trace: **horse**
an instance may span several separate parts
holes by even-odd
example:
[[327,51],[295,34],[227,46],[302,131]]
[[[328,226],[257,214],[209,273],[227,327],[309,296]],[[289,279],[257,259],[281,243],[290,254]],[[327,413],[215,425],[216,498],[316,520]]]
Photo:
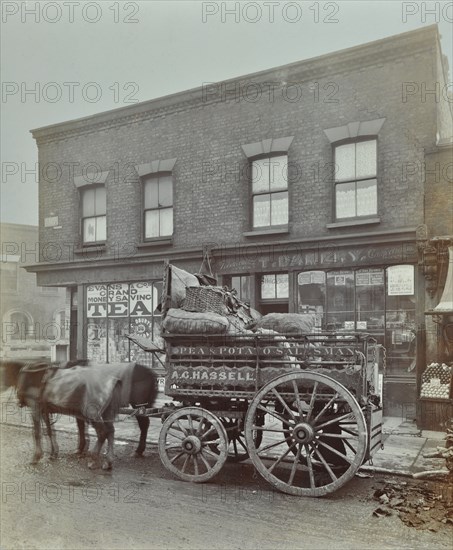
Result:
[[[87,450],[87,439],[85,433],[85,428],[87,421],[94,427],[97,437],[96,445],[88,464],[90,468],[96,467],[102,447],[107,438],[108,445],[102,469],[111,469],[113,463],[114,421],[122,405],[129,404],[136,409],[140,407],[152,408],[158,393],[157,377],[151,369],[138,363],[130,363],[87,366],[83,363],[73,362],[63,366],[42,362],[25,364],[17,361],[3,361],[1,365],[3,387],[15,387],[20,406],[28,406],[32,411],[33,432],[35,447],[32,464],[37,464],[43,455],[41,443],[41,417],[44,421],[51,446],[50,458],[55,459],[58,455],[58,446],[52,428],[50,414],[56,413],[74,416],[77,422],[79,441],[77,454],[83,456]],[[146,446],[149,418],[145,416],[136,415],[140,431],[140,438],[135,454],[136,458],[142,456]]]

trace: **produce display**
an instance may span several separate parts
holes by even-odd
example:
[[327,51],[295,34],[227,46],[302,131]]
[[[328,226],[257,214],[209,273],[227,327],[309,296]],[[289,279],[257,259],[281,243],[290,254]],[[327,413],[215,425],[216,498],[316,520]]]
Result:
[[422,381],[420,397],[424,398],[439,399],[449,399],[451,386],[452,372],[452,367],[442,363],[431,363],[426,369],[422,376]]

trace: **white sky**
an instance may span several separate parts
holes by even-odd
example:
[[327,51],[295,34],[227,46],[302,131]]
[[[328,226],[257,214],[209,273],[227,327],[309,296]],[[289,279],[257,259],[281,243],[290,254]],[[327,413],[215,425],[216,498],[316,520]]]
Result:
[[[275,2],[272,22],[270,2],[248,2],[154,1],[116,2],[111,0],[60,2],[60,21],[55,1],[25,2],[2,0],[1,74],[2,84],[1,158],[2,164],[1,193],[1,222],[38,224],[38,176],[34,172],[38,149],[28,130],[124,106],[127,93],[135,92],[133,97],[143,101],[183,90],[343,49],[438,22],[442,38],[442,47],[452,67],[453,37],[453,1],[401,2],[397,0],[356,0]],[[96,88],[81,89],[89,82],[96,82],[101,95],[96,103],[87,100],[95,97]],[[233,8],[239,6],[239,22],[224,12]],[[70,97],[68,82],[80,83],[74,89],[74,98]],[[37,96],[20,92],[34,88],[38,90]],[[51,102],[57,89],[61,91],[61,99]],[[125,83],[134,83],[124,91]],[[208,12],[203,22],[203,9]],[[257,4],[262,13],[258,18]]]

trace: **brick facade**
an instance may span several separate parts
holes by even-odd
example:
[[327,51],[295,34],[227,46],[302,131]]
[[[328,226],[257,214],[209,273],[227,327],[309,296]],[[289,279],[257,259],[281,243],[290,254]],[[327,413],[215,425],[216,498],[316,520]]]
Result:
[[[440,230],[438,211],[448,219],[448,211],[434,185],[428,193],[422,175],[426,151],[434,151],[438,140],[448,141],[451,130],[451,112],[444,96],[426,95],[426,90],[445,87],[445,72],[435,25],[357,47],[219,83],[81,119],[32,130],[39,149],[41,262],[34,267],[40,282],[76,288],[83,293],[84,284],[160,279],[163,258],[194,272],[199,268],[204,244],[210,247],[215,271],[223,276],[274,271],[290,273],[290,294],[294,292],[296,273],[308,267],[310,251],[317,250],[313,269],[416,264],[416,227],[427,223],[434,232]],[[374,220],[336,224],[333,215],[332,146],[324,130],[384,119],[378,134],[377,164],[378,212]],[[251,232],[250,164],[241,146],[293,136],[288,152],[289,174],[289,219],[286,231]],[[174,230],[171,243],[142,243],[142,186],[136,166],[174,158]],[[107,172],[107,236],[105,246],[89,248],[80,245],[79,193],[73,179],[94,172]],[[417,305],[417,324],[424,322],[424,297],[422,292]],[[290,295],[288,311],[297,311],[296,297]],[[56,227],[45,227],[48,218],[54,218]],[[452,234],[448,221],[441,229]]]

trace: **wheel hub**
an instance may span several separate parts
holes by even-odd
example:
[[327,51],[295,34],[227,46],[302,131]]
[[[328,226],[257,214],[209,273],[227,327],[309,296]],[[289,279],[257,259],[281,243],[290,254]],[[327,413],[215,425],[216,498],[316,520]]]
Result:
[[307,443],[312,441],[315,437],[315,432],[312,426],[308,423],[302,422],[293,427],[292,436],[296,442],[301,443]]
[[193,435],[189,435],[183,440],[181,445],[183,450],[187,453],[190,454],[195,454],[201,451],[201,442],[199,438]]

